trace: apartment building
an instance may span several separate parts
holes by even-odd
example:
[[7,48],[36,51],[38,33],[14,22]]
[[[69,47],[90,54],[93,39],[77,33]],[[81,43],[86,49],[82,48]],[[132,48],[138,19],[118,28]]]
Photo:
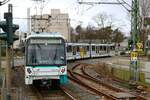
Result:
[[14,48],[21,48],[21,46],[25,41],[26,38],[29,33],[19,32],[21,31],[16,31],[15,34],[16,35],[20,38],[19,39],[15,41],[14,40],[13,47]]
[[66,40],[70,41],[70,24],[69,15],[65,13],[61,13],[59,9],[51,9],[51,13],[50,14],[36,15],[31,16],[31,32],[58,32],[62,34],[65,38]]

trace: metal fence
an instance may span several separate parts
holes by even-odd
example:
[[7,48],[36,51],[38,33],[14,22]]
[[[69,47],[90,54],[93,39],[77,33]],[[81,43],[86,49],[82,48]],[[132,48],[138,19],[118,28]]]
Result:
[[6,84],[5,75],[2,75],[4,76],[0,76],[2,77],[1,81],[2,85],[1,83],[0,93],[0,97],[1,95],[0,100],[32,100],[26,95],[25,91],[26,90],[21,87],[19,88],[10,88],[9,91],[6,87]]
[[146,83],[150,83],[150,72],[144,72],[145,74],[145,79]]
[[11,88],[9,91],[5,88],[1,88],[1,99],[0,100],[32,100],[26,95],[25,94],[25,93],[22,88]]

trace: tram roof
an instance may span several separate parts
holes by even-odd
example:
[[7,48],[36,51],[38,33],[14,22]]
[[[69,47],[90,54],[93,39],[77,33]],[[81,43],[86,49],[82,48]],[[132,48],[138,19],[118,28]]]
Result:
[[31,35],[30,35],[25,39],[28,39],[34,37],[60,37],[64,39],[64,38],[60,33],[56,32],[48,32],[50,33],[46,32],[32,32]]
[[98,43],[100,44],[96,43],[94,44],[93,42],[92,44],[86,43],[67,43],[67,45],[77,46],[81,45],[86,46],[90,45],[95,46],[114,46],[113,42],[112,44],[106,44]]
[[67,45],[74,45],[72,46],[79,45],[91,45],[88,43],[67,43]]

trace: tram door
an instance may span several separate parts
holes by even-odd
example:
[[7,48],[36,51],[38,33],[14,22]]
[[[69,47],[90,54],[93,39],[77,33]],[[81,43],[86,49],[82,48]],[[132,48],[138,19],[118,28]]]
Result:
[[78,49],[80,49],[80,57],[83,58],[84,56],[84,48],[82,46]]

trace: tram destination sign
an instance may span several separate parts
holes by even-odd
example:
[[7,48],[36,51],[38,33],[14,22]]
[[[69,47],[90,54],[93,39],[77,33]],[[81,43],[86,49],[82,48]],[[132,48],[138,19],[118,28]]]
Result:
[[30,42],[32,44],[58,44],[62,43],[62,40],[60,39],[31,39]]

